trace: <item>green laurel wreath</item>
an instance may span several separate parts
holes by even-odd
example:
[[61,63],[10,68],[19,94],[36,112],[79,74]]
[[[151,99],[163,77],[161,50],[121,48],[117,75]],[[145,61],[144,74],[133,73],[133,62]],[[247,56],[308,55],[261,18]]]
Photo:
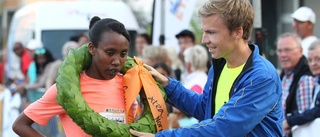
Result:
[[[79,48],[74,50],[72,49],[62,64],[59,68],[59,75],[56,80],[56,84],[58,91],[57,98],[57,102],[63,107],[70,118],[88,134],[97,137],[107,137],[132,136],[129,131],[130,128],[136,130],[144,132],[155,133],[156,131],[156,127],[145,93],[142,88],[139,94],[142,102],[144,106],[144,111],[140,119],[129,124],[123,124],[112,121],[102,116],[98,113],[93,111],[88,105],[84,99],[80,91],[80,82],[79,78],[81,72],[87,68],[90,64],[91,60],[91,55],[87,49],[88,45],[86,44]],[[129,69],[136,65],[136,64],[132,58],[128,57],[121,71],[123,74]],[[166,100],[166,95],[162,87],[158,83],[158,86],[164,99]]]

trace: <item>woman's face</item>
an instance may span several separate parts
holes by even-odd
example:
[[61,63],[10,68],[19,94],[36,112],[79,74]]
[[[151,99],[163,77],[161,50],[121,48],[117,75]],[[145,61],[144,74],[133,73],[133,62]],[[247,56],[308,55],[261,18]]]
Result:
[[308,50],[308,61],[310,69],[313,74],[313,75],[318,76],[320,76],[320,48],[318,48],[320,47],[316,48],[312,50]]
[[129,41],[122,35],[115,32],[104,32],[101,37],[97,47],[94,47],[92,43],[91,42],[88,48],[92,56],[92,63],[90,67],[95,71],[94,77],[100,79],[105,80],[109,80],[114,78],[118,73],[120,71],[126,60],[129,46]]
[[46,54],[37,54],[37,58],[36,61],[40,66],[44,66],[44,65],[47,61],[47,59],[45,55]]

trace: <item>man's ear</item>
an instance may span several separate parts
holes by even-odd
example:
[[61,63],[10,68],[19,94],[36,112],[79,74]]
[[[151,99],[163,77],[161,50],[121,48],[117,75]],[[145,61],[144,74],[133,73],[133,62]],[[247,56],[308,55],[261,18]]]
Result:
[[299,52],[302,53],[303,53],[303,48],[301,47],[299,47]]
[[237,39],[241,39],[243,36],[243,27],[240,27],[236,28],[234,32],[236,40]]
[[91,41],[88,46],[88,50],[92,56],[95,54],[95,48],[92,43]]

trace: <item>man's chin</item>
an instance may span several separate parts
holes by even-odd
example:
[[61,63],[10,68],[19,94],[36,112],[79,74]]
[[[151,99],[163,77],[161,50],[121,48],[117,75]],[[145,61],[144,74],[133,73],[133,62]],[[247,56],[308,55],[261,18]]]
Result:
[[211,54],[211,57],[214,59],[219,59],[223,57],[220,56]]

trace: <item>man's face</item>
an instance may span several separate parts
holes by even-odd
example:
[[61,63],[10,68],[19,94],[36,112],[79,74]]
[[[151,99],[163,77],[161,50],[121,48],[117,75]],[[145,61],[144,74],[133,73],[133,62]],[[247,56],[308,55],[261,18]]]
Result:
[[296,40],[292,37],[289,36],[287,37],[280,38],[277,44],[277,47],[276,52],[278,56],[278,59],[280,64],[283,69],[288,71],[294,69],[295,65],[296,66],[302,55],[302,48],[298,46]]
[[136,51],[138,54],[139,55],[141,55],[144,47],[148,45],[148,43],[144,37],[140,36],[139,35],[136,39],[135,43],[135,47]]
[[313,50],[309,50],[308,53],[308,61],[310,69],[313,75],[317,76],[318,75],[319,77],[320,73],[320,47],[317,47],[317,48]]
[[15,43],[13,49],[14,52],[17,56],[22,57],[24,48],[23,47],[20,43]]
[[235,32],[231,32],[225,24],[223,20],[220,16],[216,14],[212,14],[212,15],[205,17],[201,17],[201,22],[202,22],[201,26],[203,31],[202,42],[204,44],[207,46],[213,58],[217,59],[219,58],[223,58],[227,59],[232,56],[236,49],[237,45],[236,37],[235,36]]
[[303,39],[309,35],[313,30],[313,24],[311,22],[307,21],[301,21],[294,19],[293,24],[292,22],[292,27],[294,31],[297,35]]
[[178,39],[178,41],[180,49],[180,53],[183,53],[185,49],[188,49],[186,48],[191,47],[195,45],[195,43],[191,40],[193,39],[187,36],[180,36]]

